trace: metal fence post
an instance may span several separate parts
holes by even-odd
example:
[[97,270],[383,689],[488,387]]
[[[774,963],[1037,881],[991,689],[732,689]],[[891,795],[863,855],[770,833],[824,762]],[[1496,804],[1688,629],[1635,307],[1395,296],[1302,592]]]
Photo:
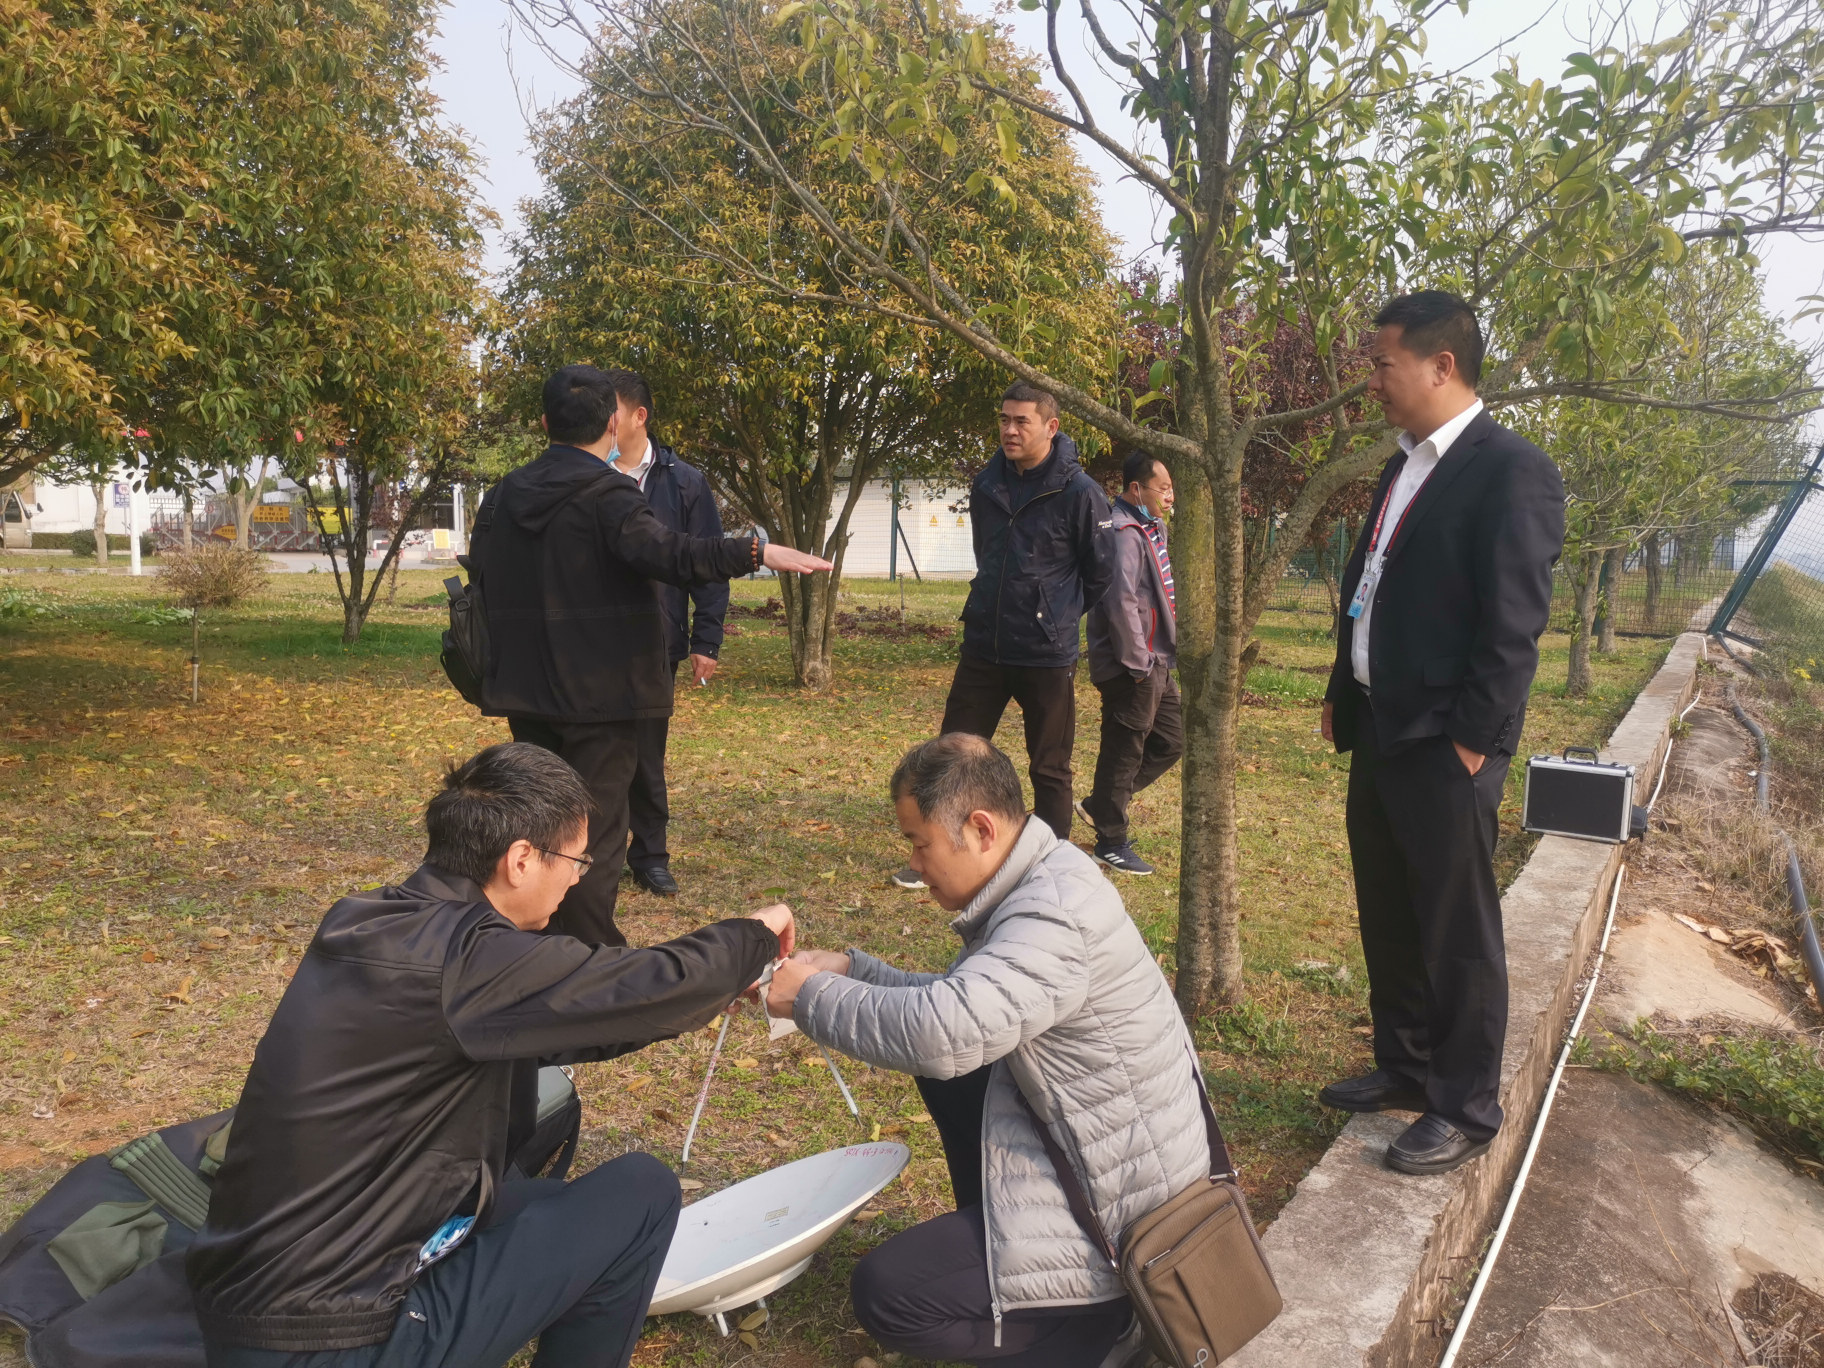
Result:
[[[1712,635],[1737,636],[1730,629],[1730,624],[1808,495],[1817,484],[1820,468],[1824,466],[1824,444],[1821,444],[1804,475],[1794,483],[1727,592],[1707,630]],[[1752,645],[1759,644],[1742,637],[1736,637]]]

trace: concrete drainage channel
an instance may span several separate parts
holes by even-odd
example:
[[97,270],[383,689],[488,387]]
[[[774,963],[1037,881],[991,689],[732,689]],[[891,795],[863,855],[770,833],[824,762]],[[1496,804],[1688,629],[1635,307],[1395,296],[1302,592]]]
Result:
[[[1607,914],[1611,886],[1622,864],[1623,848],[1546,836],[1502,900],[1510,981],[1510,1010],[1503,1063],[1504,1128],[1485,1157],[1443,1177],[1413,1178],[1386,1169],[1381,1154],[1411,1119],[1399,1113],[1353,1117],[1263,1238],[1286,1304],[1279,1319],[1229,1363],[1245,1368],[1431,1368],[1445,1346],[1440,1327],[1454,1297],[1461,1297],[1527,1148],[1561,1043],[1579,1000],[1579,979]],[[1670,723],[1694,694],[1705,643],[1700,633],[1685,633],[1609,739],[1603,758],[1634,766],[1641,776],[1657,776],[1670,734]]]

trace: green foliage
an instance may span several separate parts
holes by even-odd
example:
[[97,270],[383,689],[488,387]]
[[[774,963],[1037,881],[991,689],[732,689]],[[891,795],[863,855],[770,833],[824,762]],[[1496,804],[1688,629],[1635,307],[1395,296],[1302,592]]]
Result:
[[1816,1047],[1802,1039],[1722,1036],[1693,1040],[1662,1035],[1641,1021],[1629,1032],[1633,1046],[1593,1051],[1597,1063],[1637,1079],[1677,1089],[1743,1118],[1782,1148],[1824,1160],[1824,1064]]
[[[655,430],[705,471],[724,499],[782,543],[820,552],[841,567],[850,509],[864,482],[882,475],[967,477],[993,449],[994,410],[1006,377],[967,343],[903,317],[858,309],[847,273],[821,250],[816,216],[781,196],[729,139],[704,130],[678,131],[639,96],[685,65],[705,63],[716,79],[766,90],[780,112],[816,107],[823,93],[798,48],[768,23],[763,5],[677,0],[639,49],[597,53],[585,67],[586,91],[545,118],[534,139],[547,192],[530,210],[505,313],[516,321],[500,342],[519,412],[531,418],[544,376],[579,356],[640,371],[656,392]],[[931,205],[922,230],[942,259],[964,270],[985,317],[995,318],[1023,355],[1082,382],[1094,376],[1118,322],[1110,276],[1110,247],[1094,207],[1094,184],[1059,129],[1021,114],[1017,130],[1028,151],[1008,177],[1019,208],[965,197]],[[817,185],[843,231],[872,240],[893,236],[892,216],[871,175],[801,114],[772,144],[784,175]],[[781,585],[803,683],[827,679],[834,602],[821,583]],[[933,183],[961,168],[994,164],[1003,126],[955,110],[938,141],[907,154]],[[1037,69],[996,36],[985,59],[1007,79],[1023,80]],[[713,216],[715,253],[692,249],[688,238]],[[905,25],[884,9],[873,16],[884,42]],[[839,474],[851,500],[838,504]]]
[[7,584],[0,586],[0,618],[31,620],[44,619],[59,616],[61,611],[55,602],[42,592],[28,587]]

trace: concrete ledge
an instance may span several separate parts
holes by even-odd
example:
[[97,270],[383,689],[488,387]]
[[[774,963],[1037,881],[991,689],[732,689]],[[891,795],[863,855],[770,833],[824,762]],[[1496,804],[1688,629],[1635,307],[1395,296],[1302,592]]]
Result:
[[[1263,1238],[1286,1306],[1279,1319],[1229,1363],[1248,1368],[1429,1368],[1443,1351],[1440,1317],[1467,1281],[1520,1163],[1575,1003],[1575,990],[1600,930],[1612,879],[1621,864],[1622,848],[1547,836],[1502,900],[1510,983],[1510,1011],[1504,1052],[1502,1102],[1507,1119],[1488,1155],[1443,1178],[1413,1178],[1385,1168],[1381,1153],[1409,1121],[1399,1113],[1352,1118]],[[1658,771],[1671,721],[1693,694],[1705,639],[1691,632],[1679,637],[1667,659],[1611,736],[1604,758],[1637,766],[1644,804]]]

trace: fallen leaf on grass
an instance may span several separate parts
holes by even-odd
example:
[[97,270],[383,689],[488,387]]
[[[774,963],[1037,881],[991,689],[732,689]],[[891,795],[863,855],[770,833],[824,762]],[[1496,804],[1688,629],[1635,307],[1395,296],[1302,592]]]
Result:
[[705,1186],[702,1181],[691,1179],[679,1179],[679,1186],[682,1191],[695,1191],[700,1190]]
[[909,1117],[912,1122],[920,1124],[928,1124],[932,1120],[931,1115],[927,1112],[922,1112]]
[[854,1222],[859,1224],[870,1222],[878,1218],[882,1213],[877,1209],[866,1208],[857,1212],[853,1218]]
[[653,1119],[666,1122],[670,1122],[675,1119],[673,1113],[667,1109],[663,1108],[654,1108],[650,1114]]
[[820,1056],[810,1056],[800,1061],[807,1067],[822,1068],[827,1067],[827,1062]]
[[625,1092],[635,1092],[649,1085],[652,1081],[651,1076],[638,1076],[629,1080],[625,1085]]
[[153,952],[148,950],[142,953],[141,958],[141,962],[150,964],[158,962],[158,956]]
[[871,1142],[878,1141],[881,1137],[882,1129],[879,1123],[876,1123],[872,1126],[869,1138]]
[[907,1129],[906,1125],[895,1124],[877,1128],[880,1136],[887,1136],[902,1135],[906,1133]]
[[764,1308],[760,1308],[751,1313],[739,1322],[739,1329],[747,1331],[753,1331],[766,1324],[769,1318],[769,1312]]
[[737,1336],[738,1340],[750,1348],[757,1349],[759,1346],[759,1342],[756,1336],[752,1332],[746,1331],[740,1331]]
[[759,1061],[750,1057],[744,1057],[733,1061],[734,1066],[738,1069],[749,1071],[758,1069],[759,1065]]
[[765,1137],[772,1145],[782,1150],[789,1150],[792,1148],[791,1144],[774,1132],[767,1132]]
[[1352,1033],[1362,1036],[1373,1036],[1373,1026],[1357,1026],[1352,1028]]
[[189,991],[193,982],[193,977],[185,977],[176,990],[165,994],[164,998],[169,1001],[187,1004],[191,1004],[193,1000]]

